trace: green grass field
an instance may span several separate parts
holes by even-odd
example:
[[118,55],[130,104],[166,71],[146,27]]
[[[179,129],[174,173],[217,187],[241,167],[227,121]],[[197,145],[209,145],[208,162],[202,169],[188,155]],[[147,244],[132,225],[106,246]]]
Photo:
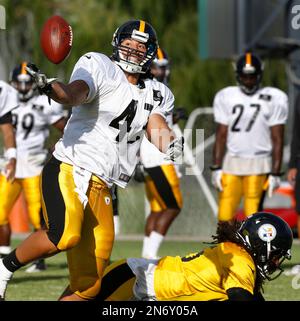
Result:
[[[16,272],[8,287],[6,299],[9,301],[52,301],[57,299],[68,283],[68,272],[65,254],[61,253],[51,258],[47,259],[48,270],[42,272],[30,274],[24,272],[24,268]],[[297,282],[299,289],[293,289],[292,284],[293,277],[282,275],[277,279],[265,285],[265,293],[264,295],[266,300],[283,301],[300,301],[300,277]],[[159,256],[170,255],[183,255],[191,252],[195,252],[200,250],[207,246],[201,242],[191,242],[165,241],[160,250]],[[111,260],[115,260],[126,257],[139,257],[141,252],[142,241],[126,241],[116,240]],[[298,243],[293,245],[292,253],[293,255],[292,260],[285,263],[285,267],[289,268],[294,264],[300,262],[300,244]],[[19,241],[14,241],[15,246]]]

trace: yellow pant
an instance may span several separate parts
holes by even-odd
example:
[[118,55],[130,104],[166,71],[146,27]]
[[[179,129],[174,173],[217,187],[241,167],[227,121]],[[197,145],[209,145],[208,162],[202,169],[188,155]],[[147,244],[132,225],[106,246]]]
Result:
[[93,175],[90,180],[89,187],[86,194],[88,198],[88,203],[84,209],[80,201],[77,192],[74,191],[75,187],[72,170],[72,166],[58,161],[53,158],[44,167],[41,180],[43,213],[48,229],[48,237],[57,247],[61,251],[67,250],[68,265],[70,273],[70,290],[85,299],[92,299],[97,295],[100,289],[103,272],[109,261],[114,239],[114,227],[111,194],[105,183]]
[[238,176],[227,174],[223,174],[222,179],[223,191],[219,193],[219,208],[218,217],[219,221],[228,221],[234,218],[237,209],[240,203],[242,196],[244,197],[244,212],[246,216],[248,216],[258,211],[260,202],[263,194],[263,188],[265,183],[267,179],[267,175]]
[[175,169],[174,165],[170,164],[171,165],[162,165],[157,167],[151,168],[147,168],[146,170],[149,175],[146,176],[146,186],[145,184],[147,198],[150,204],[151,210],[153,212],[160,212],[169,208],[174,208],[181,209],[183,205],[182,195],[180,188],[180,182]]
[[0,225],[4,225],[8,224],[8,220],[9,214],[20,194],[23,190],[26,201],[30,220],[32,224],[35,229],[40,229],[41,227],[40,213],[41,207],[41,198],[39,186],[40,176],[38,176],[27,178],[17,178],[11,183],[6,180],[5,176],[0,175]]
[[128,301],[134,297],[133,291],[133,287],[135,283],[136,279],[135,275],[131,270],[127,263],[126,259],[122,259],[115,262],[108,266],[105,270],[102,281],[101,290],[95,299],[98,301]]

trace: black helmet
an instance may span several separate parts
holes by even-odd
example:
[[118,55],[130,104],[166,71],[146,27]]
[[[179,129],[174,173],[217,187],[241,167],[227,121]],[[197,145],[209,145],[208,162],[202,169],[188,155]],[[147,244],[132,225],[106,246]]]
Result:
[[27,101],[32,98],[34,94],[34,90],[36,89],[36,85],[32,77],[27,71],[24,67],[27,67],[27,62],[22,62],[22,63],[18,65],[14,68],[10,74],[10,76],[9,80],[12,86],[18,91],[19,99],[22,101]]
[[[237,81],[242,91],[247,94],[251,95],[255,93],[259,87],[262,79],[263,69],[263,65],[261,61],[257,56],[250,52],[248,52],[240,57],[237,61],[234,67],[235,68],[236,76]],[[255,77],[251,84],[246,84],[244,78],[248,76]]]
[[170,63],[169,58],[166,52],[166,51],[161,48],[158,48],[157,51],[156,55],[152,63],[151,68],[151,72],[156,80],[157,80],[167,85],[169,81],[170,75]]
[[[265,279],[272,280],[279,276],[283,270],[280,266],[285,259],[291,259],[291,248],[293,240],[292,232],[288,224],[281,218],[271,213],[263,212],[258,212],[248,217],[242,224],[236,233],[238,238],[242,242],[244,246],[252,256],[257,267],[258,272],[264,280]],[[278,268],[281,272],[271,279],[270,275],[276,271]]]
[[[153,27],[148,23],[142,20],[130,20],[119,27],[115,32],[113,36],[112,42],[113,48],[113,54],[112,56],[115,62],[125,71],[131,73],[145,73],[149,68],[152,62],[155,57],[158,46],[158,43],[156,33]],[[138,50],[131,49],[125,46],[121,45],[122,41],[126,39],[133,39],[140,42],[145,44],[146,48],[146,52],[144,53]],[[132,54],[144,57],[140,62],[134,62],[129,60]]]

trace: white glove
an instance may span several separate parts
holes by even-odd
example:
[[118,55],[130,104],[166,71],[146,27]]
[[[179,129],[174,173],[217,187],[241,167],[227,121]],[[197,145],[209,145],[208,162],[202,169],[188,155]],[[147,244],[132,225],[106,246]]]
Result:
[[279,188],[281,180],[280,177],[281,176],[269,175],[268,180],[268,196],[270,199],[273,195],[274,189],[275,191],[278,187]]
[[212,170],[211,178],[211,182],[212,184],[217,190],[222,191],[223,191],[222,180],[222,173],[223,175],[222,169],[215,169],[217,170]]
[[36,65],[32,64],[33,63],[28,63],[26,68],[25,66],[25,68],[30,75],[31,75],[37,86],[43,93],[47,94],[47,90],[49,90],[50,84],[58,79],[59,78],[50,78],[48,79],[46,75],[42,73],[41,72]]
[[169,144],[166,152],[166,156],[163,158],[168,161],[170,160],[174,162],[175,161],[179,158],[183,156],[184,144],[184,137],[182,136],[178,138],[176,138],[171,142]]

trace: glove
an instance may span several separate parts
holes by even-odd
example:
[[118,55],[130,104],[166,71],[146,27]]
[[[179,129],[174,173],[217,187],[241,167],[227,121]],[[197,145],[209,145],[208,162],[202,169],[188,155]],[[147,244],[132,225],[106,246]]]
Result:
[[171,142],[169,144],[166,152],[166,156],[163,158],[168,161],[170,160],[173,162],[179,158],[183,156],[184,144],[184,137],[182,136],[178,138],[176,138]]
[[133,177],[135,181],[140,183],[145,182],[144,169],[142,164],[137,164],[136,168],[135,169],[134,175]]
[[59,78],[50,78],[48,79],[46,75],[42,73],[41,72],[36,65],[32,63],[28,63],[26,68],[25,66],[25,68],[27,71],[32,77],[36,84],[38,88],[40,93],[43,94],[43,93],[47,95],[50,94],[51,90],[52,90],[51,86],[51,82],[52,83],[58,79]]
[[268,185],[268,196],[270,199],[273,195],[274,190],[275,190],[280,186],[280,182],[281,182],[280,176],[276,175],[269,175],[267,183]]
[[219,169],[212,169],[211,180],[212,185],[218,190],[221,192],[222,190],[223,192],[222,179],[222,174],[223,172],[221,168],[217,168]]

